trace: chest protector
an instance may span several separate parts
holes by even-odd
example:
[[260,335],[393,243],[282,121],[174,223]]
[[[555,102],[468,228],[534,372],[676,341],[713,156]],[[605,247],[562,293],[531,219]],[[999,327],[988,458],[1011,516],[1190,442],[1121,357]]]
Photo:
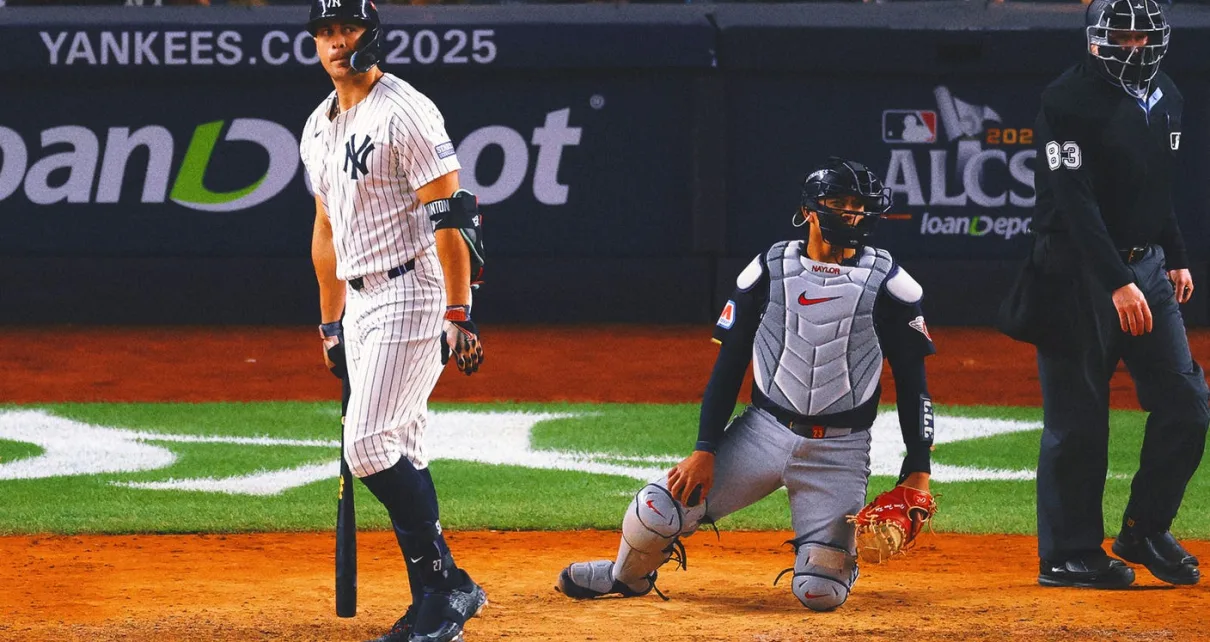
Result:
[[875,331],[873,317],[875,301],[893,265],[890,253],[866,246],[860,249],[854,266],[815,262],[803,255],[803,241],[784,241],[773,246],[765,257],[770,276],[769,300],[756,334],[753,351],[755,381],[760,391],[778,406],[788,411],[809,416],[829,414],[850,410],[869,400],[878,386],[884,358]]

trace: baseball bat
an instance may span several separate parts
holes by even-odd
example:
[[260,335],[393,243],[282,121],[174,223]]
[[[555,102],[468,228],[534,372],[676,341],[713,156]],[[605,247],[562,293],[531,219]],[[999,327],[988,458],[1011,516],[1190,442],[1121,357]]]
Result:
[[347,377],[342,379],[342,387],[340,481],[336,527],[335,590],[336,613],[338,617],[349,618],[356,616],[357,602],[357,569],[356,518],[355,513],[353,476],[344,457],[344,420],[351,394],[350,384]]

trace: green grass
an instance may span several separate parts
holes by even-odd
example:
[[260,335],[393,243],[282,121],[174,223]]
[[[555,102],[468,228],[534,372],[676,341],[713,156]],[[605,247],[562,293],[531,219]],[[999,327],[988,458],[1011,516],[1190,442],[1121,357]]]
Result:
[[0,440],[0,463],[11,462],[22,459],[25,459],[37,456],[43,453],[43,449],[33,444],[12,441]]
[[581,413],[586,416],[544,422],[533,429],[531,443],[536,448],[611,453],[634,456],[672,454],[686,454],[696,440],[699,406],[695,404],[658,405],[654,404],[635,404],[631,405],[567,406],[565,412]]
[[[62,533],[197,532],[327,530],[334,523],[336,480],[324,480],[267,497],[231,496],[212,493],[134,489],[112,484],[248,474],[335,460],[337,448],[318,446],[266,446],[148,441],[177,455],[173,465],[153,471],[0,482],[0,534],[51,532]],[[442,521],[449,528],[542,529],[617,528],[620,515],[642,482],[628,477],[442,460],[431,465],[441,499]],[[433,410],[520,411],[574,414],[578,416],[541,422],[532,429],[530,446],[539,450],[592,453],[596,462],[633,464],[633,457],[682,457],[695,439],[698,407],[692,404],[660,405],[513,404],[435,405]],[[262,436],[332,441],[338,438],[338,406],[333,403],[274,402],[270,403],[162,404],[66,404],[40,407],[56,415],[95,425],[182,435]],[[985,481],[934,484],[942,508],[935,523],[939,530],[978,533],[1033,533],[1035,484],[1031,481]],[[1034,469],[1038,457],[1039,430],[938,445],[933,460],[945,464],[1010,469]],[[1143,423],[1142,412],[1112,412],[1110,469],[1105,498],[1106,532],[1115,533],[1138,459]],[[1174,530],[1179,536],[1210,537],[1210,476],[1200,471],[1192,481]],[[785,492],[780,492],[720,522],[723,529],[788,529],[789,517]],[[1040,420],[1038,409],[971,407],[939,408],[938,415]],[[363,528],[387,528],[385,512],[361,484],[356,485],[358,520]],[[0,464],[42,455],[38,446],[0,440]],[[891,477],[874,477],[870,485],[871,496],[894,483]],[[663,462],[646,464],[661,469]]]

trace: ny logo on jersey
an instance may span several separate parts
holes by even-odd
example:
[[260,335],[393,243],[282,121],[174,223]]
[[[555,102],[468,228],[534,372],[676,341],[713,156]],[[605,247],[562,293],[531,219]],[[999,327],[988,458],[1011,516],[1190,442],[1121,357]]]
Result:
[[341,0],[320,0],[320,4],[324,9],[325,12],[329,11],[334,8],[341,8]]
[[359,175],[363,176],[368,174],[367,159],[369,154],[374,148],[369,136],[367,135],[359,147],[356,143],[356,133],[348,141],[345,148],[346,154],[343,170],[349,172],[351,180],[359,180]]

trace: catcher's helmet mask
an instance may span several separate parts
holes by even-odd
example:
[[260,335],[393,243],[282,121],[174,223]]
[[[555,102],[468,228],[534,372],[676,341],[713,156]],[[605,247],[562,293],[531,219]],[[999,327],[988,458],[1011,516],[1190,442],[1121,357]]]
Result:
[[[796,228],[807,224],[806,212],[815,212],[823,241],[833,246],[847,248],[856,248],[864,245],[884,213],[889,209],[892,203],[892,191],[884,186],[878,176],[861,163],[830,157],[820,168],[807,175],[803,183],[800,208],[793,216],[792,223]],[[837,202],[850,204],[837,206]]]
[[365,73],[380,63],[384,47],[383,32],[376,7],[372,0],[314,0],[311,7],[309,19],[306,26],[308,32],[315,36],[320,26],[327,23],[354,23],[364,26],[365,30],[359,38],[349,59],[350,66],[356,73]]
[[[1152,81],[1159,72],[1160,63],[1167,51],[1171,29],[1159,5],[1153,0],[1095,0],[1087,7],[1085,34],[1089,52],[1098,71],[1111,82],[1119,86],[1135,99],[1145,99],[1150,95]],[[1145,43],[1135,44],[1130,40],[1145,38]]]

